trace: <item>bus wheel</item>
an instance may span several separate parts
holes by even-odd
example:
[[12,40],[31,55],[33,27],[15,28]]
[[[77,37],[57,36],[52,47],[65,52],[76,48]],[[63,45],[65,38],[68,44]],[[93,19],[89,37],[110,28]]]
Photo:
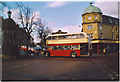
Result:
[[50,56],[50,52],[46,52],[45,54],[47,58],[48,57]]
[[70,56],[74,58],[78,56],[77,55],[76,52],[73,51],[73,53],[72,51],[70,55],[72,55]]

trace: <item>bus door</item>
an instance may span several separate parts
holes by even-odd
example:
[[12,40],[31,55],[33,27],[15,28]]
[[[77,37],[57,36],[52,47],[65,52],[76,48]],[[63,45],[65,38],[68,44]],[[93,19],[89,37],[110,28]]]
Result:
[[82,43],[84,44],[80,44],[80,55],[88,55],[88,44]]

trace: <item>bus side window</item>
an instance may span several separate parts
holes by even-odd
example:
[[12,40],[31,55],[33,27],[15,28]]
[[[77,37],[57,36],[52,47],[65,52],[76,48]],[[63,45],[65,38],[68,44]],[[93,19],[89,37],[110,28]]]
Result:
[[72,38],[77,38],[76,35],[72,35]]
[[79,50],[79,48],[80,50],[79,45],[73,45],[72,48],[72,50]]
[[79,46],[80,45],[75,45],[75,48],[78,48]]
[[71,47],[72,51],[74,49],[74,45],[72,45]]
[[58,39],[64,39],[66,37],[64,36],[58,36]]
[[64,49],[65,50],[70,50],[69,46],[65,46]]
[[52,50],[57,50],[57,46],[52,46]]
[[48,45],[48,49],[51,49],[51,46]]
[[71,39],[72,37],[73,36],[68,36],[68,39]]
[[63,36],[63,40],[65,37],[66,36]]
[[57,36],[52,36],[52,40],[54,40],[58,39]]
[[64,50],[71,50],[71,46],[69,44],[67,47],[67,44],[64,48]]
[[52,35],[52,40],[54,40],[55,39]]
[[80,38],[84,38],[85,36],[86,35],[80,34]]
[[78,35],[76,35],[76,38],[80,38],[80,36]]
[[61,36],[58,36],[58,39],[61,39]]
[[78,38],[81,38],[80,34],[79,36],[78,34]]
[[72,46],[73,45],[70,45],[68,46],[71,51]]
[[64,46],[58,46],[58,50],[64,50]]
[[47,40],[51,40],[51,37],[48,37]]
[[65,39],[69,38],[66,36],[65,36],[64,35]]
[[51,49],[51,47],[52,46],[48,45],[47,44],[46,49]]

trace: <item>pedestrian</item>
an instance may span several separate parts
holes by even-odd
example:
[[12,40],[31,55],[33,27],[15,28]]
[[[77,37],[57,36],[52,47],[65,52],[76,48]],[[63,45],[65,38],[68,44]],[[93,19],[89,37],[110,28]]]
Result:
[[31,54],[32,54],[32,50],[30,48],[29,53],[30,57],[32,57]]
[[103,51],[104,54],[106,54],[106,48],[104,48]]

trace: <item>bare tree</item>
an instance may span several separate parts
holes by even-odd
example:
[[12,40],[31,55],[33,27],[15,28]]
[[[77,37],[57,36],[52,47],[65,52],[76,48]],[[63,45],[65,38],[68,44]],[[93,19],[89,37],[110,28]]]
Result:
[[8,2],[4,2],[0,1],[0,11],[3,12],[4,12],[4,9],[2,8],[7,7],[10,9],[12,8],[6,3]]
[[37,36],[41,41],[40,40],[41,45],[40,45],[42,49],[45,48],[46,42],[46,41],[45,37],[49,34],[51,34],[52,30],[51,32],[51,28],[50,30],[47,26],[46,27],[47,23],[42,21],[42,17],[40,20],[39,18],[37,22],[36,23],[37,28],[36,26]]
[[28,53],[28,48],[30,39],[30,35],[33,31],[34,30],[33,26],[35,25],[35,20],[34,22],[35,16],[35,12],[34,14],[31,10],[31,8],[27,7],[22,3],[16,3],[20,11],[18,12],[20,23],[23,29],[25,29],[26,33],[26,37],[27,49],[27,55]]
[[1,5],[7,7],[7,4],[5,2],[1,2],[0,0],[0,4],[3,4]]
[[50,34],[52,34],[52,30],[51,29],[47,27],[45,31],[44,32],[46,35],[47,36]]

